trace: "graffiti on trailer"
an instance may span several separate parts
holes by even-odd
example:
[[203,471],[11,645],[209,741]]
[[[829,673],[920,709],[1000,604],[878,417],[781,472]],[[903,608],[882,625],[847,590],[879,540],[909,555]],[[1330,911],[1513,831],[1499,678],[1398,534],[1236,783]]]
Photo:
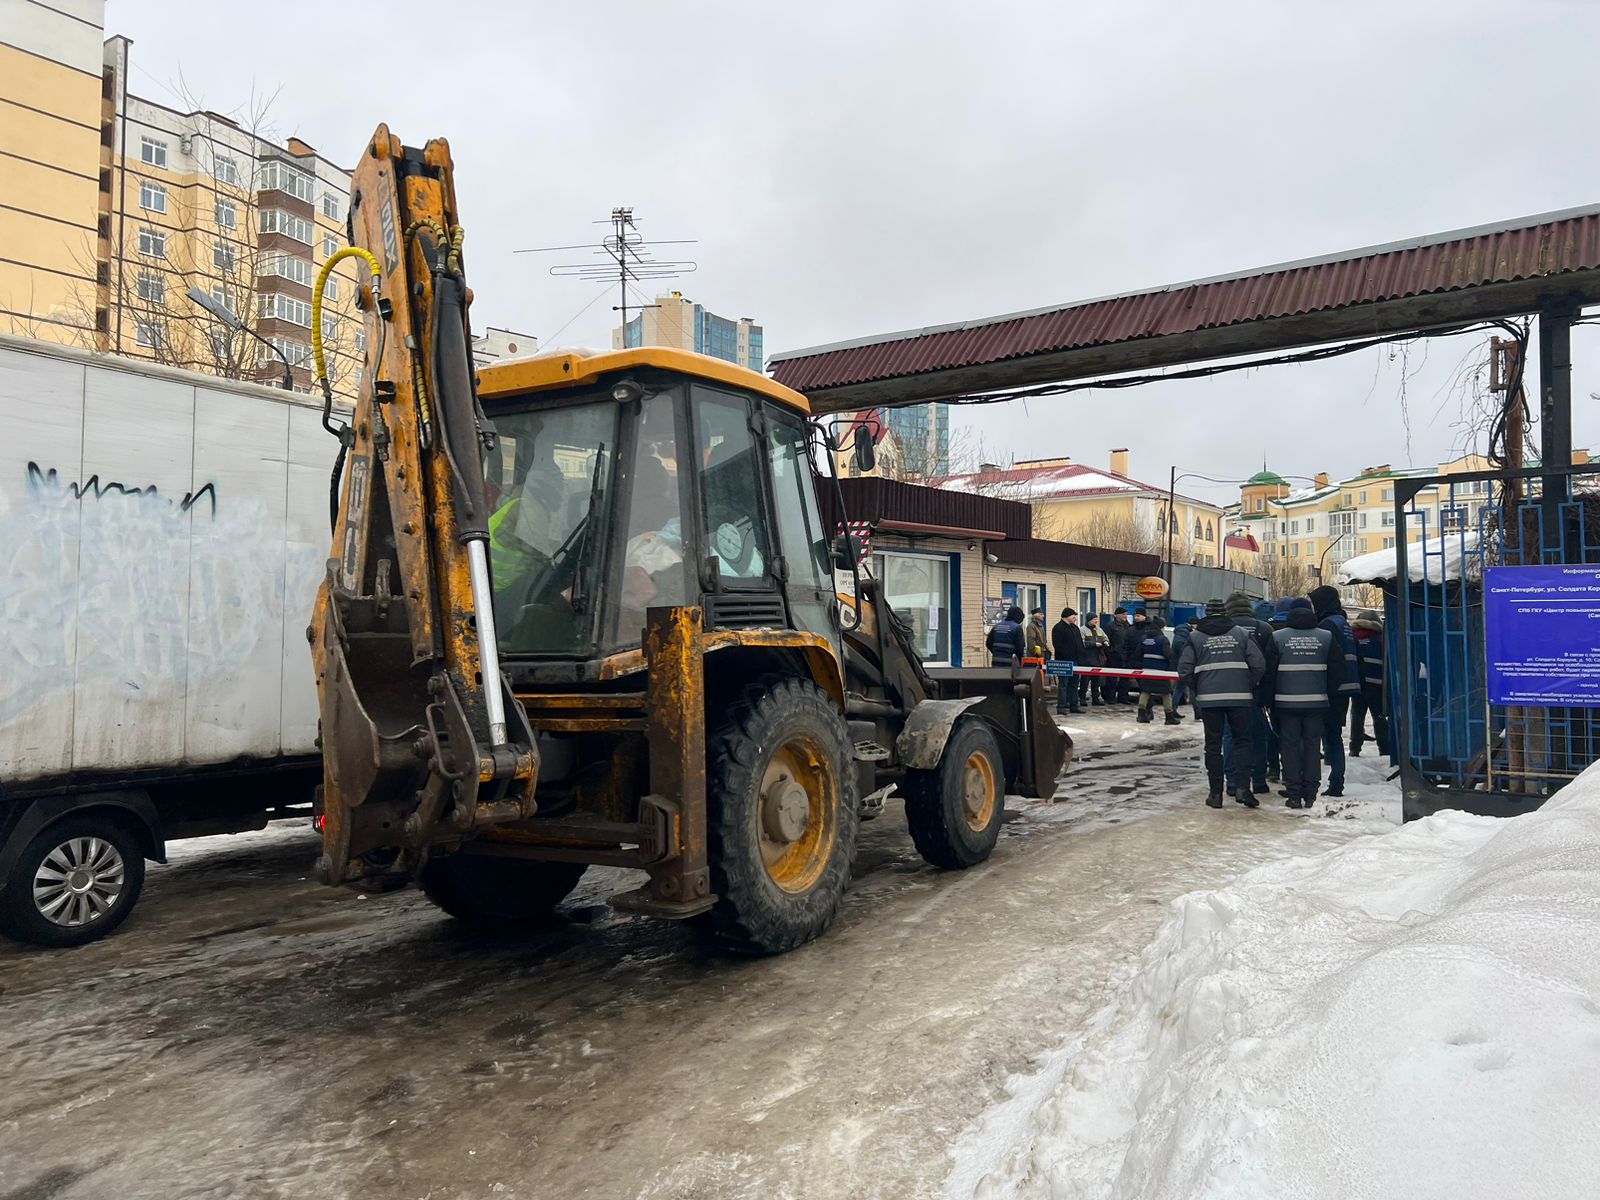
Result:
[[[19,493],[0,480],[0,726],[33,714],[53,730],[60,719],[106,731],[104,737],[161,739],[159,727],[206,725],[218,736],[248,738],[254,721],[246,689],[276,688],[283,661],[284,613],[309,614],[326,549],[285,542],[282,505],[251,494],[220,496],[216,483],[207,481],[181,497],[95,475],[76,483],[30,460]],[[53,734],[45,734],[35,748],[43,752]]]
[[[76,501],[88,496],[97,500],[107,495],[143,497],[152,499],[160,497],[155,484],[144,487],[131,487],[115,481],[101,482],[98,472],[81,484],[68,482],[64,487]],[[26,468],[27,487],[30,493],[37,494],[44,489],[56,491],[62,488],[56,468],[42,469],[37,462],[30,461]],[[208,482],[196,491],[185,494],[181,501],[176,502],[178,511],[186,513],[202,501],[208,501],[212,516],[216,513],[217,496],[214,483]]]

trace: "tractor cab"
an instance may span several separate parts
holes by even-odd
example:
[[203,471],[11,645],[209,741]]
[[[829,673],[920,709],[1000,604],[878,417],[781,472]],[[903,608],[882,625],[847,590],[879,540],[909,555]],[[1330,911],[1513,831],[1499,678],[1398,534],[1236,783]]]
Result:
[[811,477],[807,403],[801,395],[743,368],[681,350],[653,347],[606,353],[553,355],[484,368],[478,394],[497,436],[486,458],[493,602],[501,654],[531,681],[590,680],[610,674],[604,664],[639,650],[649,608],[700,606],[706,630],[786,629],[819,636],[841,657],[829,533],[823,526]]

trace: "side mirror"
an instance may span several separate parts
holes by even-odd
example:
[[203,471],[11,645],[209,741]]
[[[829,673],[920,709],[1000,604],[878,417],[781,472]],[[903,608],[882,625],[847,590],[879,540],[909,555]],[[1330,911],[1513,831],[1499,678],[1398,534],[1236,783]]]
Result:
[[865,424],[857,426],[854,442],[853,451],[855,466],[861,474],[871,473],[875,466],[875,449],[872,436]]
[[855,538],[847,534],[840,534],[835,537],[833,545],[833,557],[835,569],[842,571],[851,571],[859,560],[859,546]]

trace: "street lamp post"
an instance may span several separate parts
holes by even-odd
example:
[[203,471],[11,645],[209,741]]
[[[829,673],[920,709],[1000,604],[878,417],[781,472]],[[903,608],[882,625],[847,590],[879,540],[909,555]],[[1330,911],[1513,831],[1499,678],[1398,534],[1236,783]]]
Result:
[[1320,557],[1316,570],[1318,582],[1323,580],[1323,567],[1328,555],[1334,547],[1348,535],[1349,531],[1345,530],[1335,537],[1325,549]]
[[[1213,483],[1228,484],[1249,484],[1249,479],[1218,479],[1196,472],[1179,473],[1174,464],[1170,469],[1167,511],[1165,515],[1167,536],[1166,569],[1165,577],[1168,587],[1168,602],[1170,607],[1173,584],[1173,549],[1175,529],[1175,485],[1180,479],[1197,478]],[[1279,478],[1313,482],[1312,477],[1290,475]],[[1224,549],[1220,559],[1226,569],[1226,553]],[[1224,535],[1223,544],[1225,548],[1226,539]],[[1320,579],[1320,566],[1318,572]]]
[[263,344],[276,356],[283,366],[282,388],[293,391],[292,367],[280,348],[248,326],[235,314],[208,293],[197,287],[190,287],[185,294],[192,302],[233,329],[244,332]]

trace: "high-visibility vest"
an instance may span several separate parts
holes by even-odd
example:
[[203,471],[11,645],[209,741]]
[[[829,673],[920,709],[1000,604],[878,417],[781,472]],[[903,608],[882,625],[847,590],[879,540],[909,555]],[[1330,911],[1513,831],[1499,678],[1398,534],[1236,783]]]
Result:
[[1272,702],[1277,709],[1293,711],[1327,709],[1330,704],[1328,693],[1328,660],[1334,644],[1333,632],[1323,626],[1310,629],[1285,628],[1274,632],[1278,661]]
[[1357,657],[1355,640],[1344,613],[1334,612],[1323,618],[1319,623],[1319,627],[1330,630],[1337,639],[1342,649],[1345,662],[1345,679],[1339,688],[1339,693],[1348,695],[1359,694],[1361,687],[1361,672]]
[[1246,707],[1254,703],[1255,693],[1246,651],[1246,644],[1252,636],[1250,631],[1234,625],[1225,634],[1209,635],[1197,628],[1192,632],[1189,645],[1195,661],[1193,681],[1196,708]]
[[489,537],[489,553],[492,589],[497,592],[506,589],[526,572],[533,560],[531,552],[512,540],[511,531],[521,499],[517,497],[504,504],[491,515],[488,521]]

